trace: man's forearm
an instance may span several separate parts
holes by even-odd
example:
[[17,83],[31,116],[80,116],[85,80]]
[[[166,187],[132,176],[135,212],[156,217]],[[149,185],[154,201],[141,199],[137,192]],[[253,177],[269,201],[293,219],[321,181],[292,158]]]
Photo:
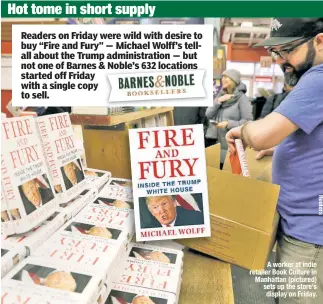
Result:
[[294,132],[298,127],[281,115],[276,113],[272,113],[264,118],[253,122],[247,123],[242,129],[241,135],[245,146],[249,146],[258,151],[268,149],[278,145],[282,141],[293,132]]

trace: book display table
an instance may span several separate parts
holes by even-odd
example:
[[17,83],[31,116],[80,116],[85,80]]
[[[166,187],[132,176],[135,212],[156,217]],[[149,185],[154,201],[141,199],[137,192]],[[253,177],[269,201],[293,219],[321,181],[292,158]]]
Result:
[[179,301],[179,304],[194,304],[198,303],[219,304],[234,304],[234,300],[230,264],[221,261],[194,251],[190,251],[186,250],[184,254],[184,264],[181,289]]

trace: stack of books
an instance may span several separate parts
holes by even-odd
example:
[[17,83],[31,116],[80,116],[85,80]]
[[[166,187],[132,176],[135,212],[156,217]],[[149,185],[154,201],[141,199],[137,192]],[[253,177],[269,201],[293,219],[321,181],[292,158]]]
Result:
[[[55,232],[70,219],[78,213],[85,205],[94,201],[98,196],[99,186],[103,186],[111,176],[110,172],[101,171],[95,180],[86,175],[82,166],[79,161],[80,153],[76,146],[76,137],[73,130],[68,113],[61,113],[37,118],[31,117],[19,117],[11,118],[1,121],[2,151],[2,157],[1,168],[2,172],[1,181],[1,227],[2,249],[1,277],[5,276],[17,263],[30,255]],[[86,171],[91,172],[92,168]]]
[[141,298],[139,303],[163,303],[174,304],[178,302],[182,277],[183,259],[183,252],[180,250],[170,249],[147,244],[137,243],[131,243],[127,255],[115,275],[111,292],[107,296],[106,303],[118,304],[123,303],[137,303],[133,300],[137,298],[137,302]]
[[116,303],[126,294],[125,302],[133,296],[129,303],[136,297],[145,300],[163,299],[163,303],[177,303],[181,282],[183,255],[182,251],[146,244],[133,243],[135,231],[134,209],[131,180],[111,177],[111,172],[89,168],[83,168],[80,158],[80,152],[75,143],[75,136],[67,112],[38,118],[30,117],[9,118],[1,122],[3,147],[2,151],[1,242],[1,253],[2,301],[10,303],[73,303],[77,304],[104,303]]
[[10,272],[3,280],[4,286],[23,290],[34,288],[35,294],[45,296],[53,301],[67,301],[64,303],[96,303],[101,295],[112,289],[113,275],[124,258],[134,234],[134,226],[133,209],[126,210],[94,204],[87,204],[75,217],[70,220],[47,240],[39,249]]
[[2,151],[1,158],[1,179],[3,195],[1,206],[1,218],[4,223],[3,228],[3,232],[7,235],[22,233],[29,231],[52,215],[56,211],[58,204],[48,166],[47,167],[46,160],[37,128],[36,122],[34,117],[23,117],[6,119],[1,122]]

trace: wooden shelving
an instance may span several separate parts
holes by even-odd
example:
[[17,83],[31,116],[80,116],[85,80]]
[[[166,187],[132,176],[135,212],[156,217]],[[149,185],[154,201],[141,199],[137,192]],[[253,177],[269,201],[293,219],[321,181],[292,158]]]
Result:
[[132,125],[135,121],[148,119],[161,114],[166,116],[165,124],[168,126],[174,125],[173,114],[173,107],[159,107],[157,108],[144,110],[117,115],[79,115],[71,114],[71,120],[74,125],[81,125],[82,129],[86,159],[88,167],[110,171],[114,177],[131,178],[130,152],[128,131],[132,128]]

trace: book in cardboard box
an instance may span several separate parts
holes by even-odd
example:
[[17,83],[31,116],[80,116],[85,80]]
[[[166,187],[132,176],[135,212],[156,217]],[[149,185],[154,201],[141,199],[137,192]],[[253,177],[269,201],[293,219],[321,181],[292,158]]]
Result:
[[98,195],[98,191],[95,187],[90,189],[84,190],[82,193],[69,201],[64,203],[62,203],[59,205],[61,210],[68,214],[68,219],[69,219],[77,215],[86,205],[91,203],[95,201]]
[[279,219],[276,209],[279,193],[279,186],[271,183],[271,157],[266,157],[260,160],[256,160],[257,152],[250,149],[245,150],[245,158],[248,165],[250,177],[246,177],[237,174],[233,174],[228,154],[222,170],[219,169],[220,151],[220,145],[215,145],[206,149],[207,161],[208,165],[207,170],[209,184],[217,185],[216,189],[209,188],[210,209],[212,232],[212,238],[191,240],[183,240],[177,241],[186,246],[228,262],[251,270],[262,269],[266,266],[267,261],[276,239],[276,233]]
[[1,278],[5,276],[10,270],[27,256],[27,252],[25,247],[21,244],[17,244],[2,242],[1,247]]
[[160,304],[176,304],[176,295],[167,292],[132,286],[127,285],[123,284],[115,283],[113,286],[111,291],[107,299],[103,304],[135,304],[139,303]]
[[204,147],[203,125],[188,125],[186,126],[163,127],[129,130],[129,138],[130,148],[136,230],[136,241],[207,237],[211,236],[210,224],[206,167]]
[[43,116],[36,118],[39,133],[48,165],[54,184],[55,191],[60,199],[60,203],[67,202],[81,193],[87,186],[81,160],[81,154],[76,143],[77,140],[72,126],[70,118],[68,113],[60,113],[51,115]]
[[26,248],[26,257],[32,254],[52,235],[62,226],[67,222],[68,218],[68,214],[61,212],[55,212],[54,214],[41,224],[39,226],[35,227],[30,231],[26,233],[12,236],[8,236],[2,235],[1,240],[2,245],[7,246],[14,246],[21,245]]
[[67,262],[59,262],[48,259],[37,257],[28,257],[10,272],[7,275],[2,282],[3,286],[9,285],[18,289],[23,288],[33,289],[37,291],[38,294],[55,303],[55,301],[65,301],[65,303],[90,304],[96,301],[103,283],[102,278],[93,271],[92,271],[91,267],[78,266]]
[[[34,118],[30,117],[20,117],[18,118],[11,118],[1,122],[2,152],[1,169],[2,173],[1,178],[2,184],[7,205],[7,210],[11,215],[15,233],[23,233],[28,231],[38,225],[55,212],[57,205],[57,201],[54,194],[54,190],[43,152],[41,142],[37,130]],[[11,231],[5,231],[7,235]]]
[[84,171],[84,172],[86,179],[87,182],[90,187],[96,187],[97,189],[101,189],[109,180],[111,176],[111,173],[108,171],[101,170],[89,168],[85,168]]
[[101,274],[105,283],[112,279],[112,275],[115,268],[119,253],[120,246],[116,243],[106,239],[98,237],[96,238],[88,238],[82,234],[72,234],[74,235],[66,234],[56,233],[39,248],[33,255],[36,256],[47,258],[51,260],[64,261],[77,265],[87,267],[91,267],[97,274]]
[[101,195],[99,196],[117,199],[132,200],[133,196],[132,181],[129,179],[117,178],[114,177],[110,178],[106,184],[102,189],[99,194]]

